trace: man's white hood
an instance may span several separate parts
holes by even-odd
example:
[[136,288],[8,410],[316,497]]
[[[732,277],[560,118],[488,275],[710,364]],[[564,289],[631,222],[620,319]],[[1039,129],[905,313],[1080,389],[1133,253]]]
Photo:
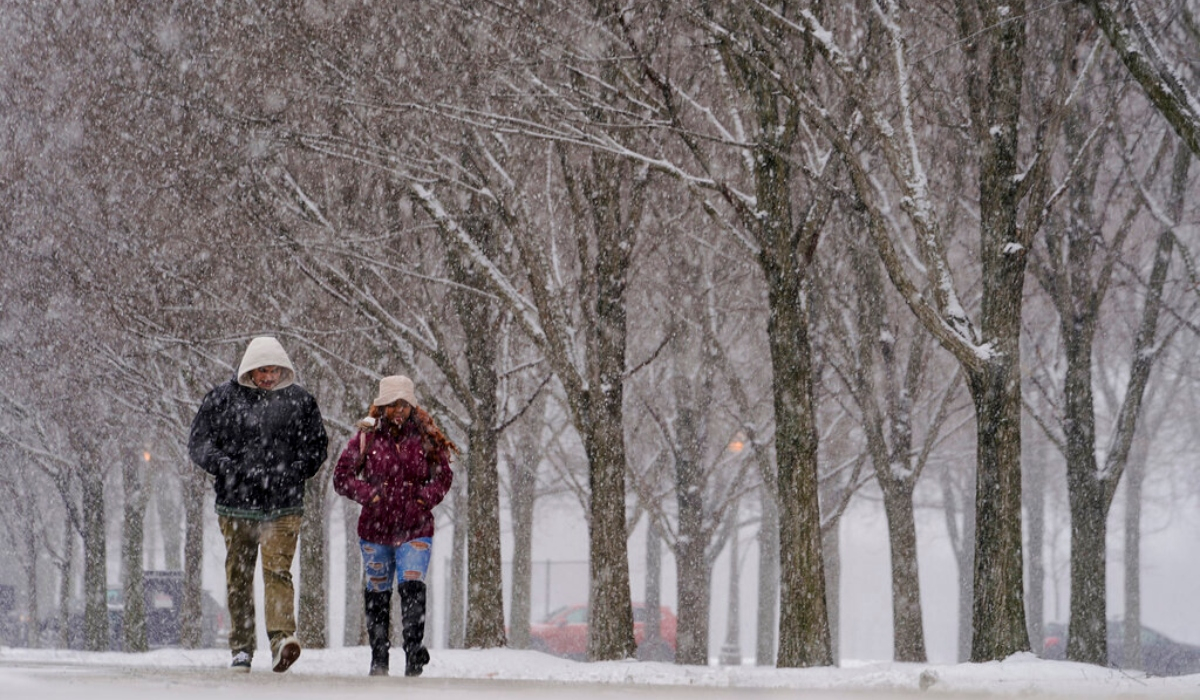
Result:
[[266,336],[260,336],[252,339],[245,352],[238,371],[238,383],[244,386],[252,388],[256,387],[250,375],[251,370],[267,366],[277,366],[283,369],[279,380],[272,390],[281,389],[294,383],[295,377],[295,371],[290,359],[280,343],[274,337]]

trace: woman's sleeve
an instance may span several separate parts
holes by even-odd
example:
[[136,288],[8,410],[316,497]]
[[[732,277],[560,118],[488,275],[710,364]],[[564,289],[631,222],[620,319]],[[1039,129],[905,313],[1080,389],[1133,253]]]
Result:
[[335,467],[333,479],[334,488],[337,493],[360,504],[367,504],[375,494],[373,486],[357,476],[357,468],[360,458],[360,439],[358,434],[352,437],[339,458]]
[[453,479],[453,475],[446,452],[443,450],[439,456],[437,466],[434,470],[429,481],[419,489],[418,498],[427,507],[431,509],[442,501],[449,490]]

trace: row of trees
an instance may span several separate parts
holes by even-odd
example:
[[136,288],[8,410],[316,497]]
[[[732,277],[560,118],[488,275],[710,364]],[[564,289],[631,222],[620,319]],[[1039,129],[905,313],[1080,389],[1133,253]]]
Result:
[[[3,382],[0,447],[21,468],[2,478],[15,496],[3,512],[30,591],[38,590],[38,553],[56,546],[62,571],[82,537],[89,643],[104,640],[104,486],[121,463],[127,600],[136,596],[146,484],[133,456],[148,438],[172,453],[184,495],[183,566],[199,567],[202,482],[181,452],[190,416],[207,386],[230,373],[248,336],[272,331],[294,352],[336,438],[347,437],[375,378],[402,370],[420,378],[424,399],[467,449],[460,472],[467,491],[453,508],[468,647],[505,644],[499,508],[510,503],[516,543],[512,639],[526,637],[532,510],[541,489],[574,491],[590,525],[590,659],[634,654],[627,541],[632,525],[646,518],[673,553],[679,579],[680,663],[707,662],[710,566],[742,518],[760,525],[759,660],[797,667],[835,662],[837,519],[865,483],[877,484],[889,525],[896,658],[925,659],[914,511],[927,465],[974,448],[974,484],[962,491],[962,469],[926,489],[941,493],[964,573],[962,638],[979,662],[1026,649],[1041,620],[1039,592],[1026,602],[1023,496],[1024,413],[1065,462],[1071,527],[1071,659],[1105,662],[1105,523],[1163,357],[1194,321],[1188,221],[1196,103],[1190,96],[1196,29],[1191,3],[1165,2],[1152,14],[1121,14],[1108,3],[938,2],[917,3],[583,2],[549,0],[490,4],[311,2],[222,5],[117,2],[109,13],[82,2],[51,8],[28,2],[3,10],[11,61],[4,66],[3,253]],[[301,609],[310,644],[324,643],[326,478],[314,480],[306,520]],[[1037,581],[1037,543],[1030,539],[1029,570]],[[44,513],[66,513],[57,534]],[[958,430],[968,405],[974,436]]]

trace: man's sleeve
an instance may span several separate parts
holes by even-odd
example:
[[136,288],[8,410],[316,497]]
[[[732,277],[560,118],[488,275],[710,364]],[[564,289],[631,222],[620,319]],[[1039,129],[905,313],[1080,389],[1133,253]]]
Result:
[[304,427],[302,431],[302,439],[303,445],[299,457],[302,479],[309,479],[316,475],[326,459],[328,448],[328,438],[320,411],[315,399],[310,396],[308,408],[305,412]]
[[216,437],[214,431],[215,402],[214,392],[209,392],[205,397],[192,423],[188,443],[189,456],[194,463],[209,474],[217,475],[222,471],[223,462],[228,462],[229,458],[221,451],[215,443]]

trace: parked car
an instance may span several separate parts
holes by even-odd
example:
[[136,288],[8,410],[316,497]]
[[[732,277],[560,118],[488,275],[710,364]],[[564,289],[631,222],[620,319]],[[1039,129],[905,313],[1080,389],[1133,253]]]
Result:
[[[183,571],[145,571],[144,592],[147,644],[151,648],[181,646],[181,614],[183,591]],[[204,648],[223,647],[227,642],[229,630],[229,617],[226,609],[207,592],[201,591],[201,633],[200,646]],[[123,624],[125,607],[121,588],[109,588],[107,594],[109,649],[115,651],[124,650]],[[81,611],[69,615],[68,644],[73,649],[84,649],[84,616]]]
[[[1142,669],[1150,676],[1174,676],[1200,673],[1200,647],[1176,641],[1144,625],[1141,627]],[[1109,620],[1107,628],[1108,665],[1114,668],[1132,668],[1125,659],[1124,646],[1124,623],[1119,620]],[[1065,659],[1068,634],[1066,626],[1058,623],[1051,623],[1047,625],[1042,657],[1049,659]]]
[[[541,621],[530,626],[531,644],[532,649],[559,656],[581,660],[586,658],[588,629],[588,608],[586,604],[575,604],[562,607],[550,613]],[[638,645],[638,658],[647,660],[674,661],[677,621],[675,614],[666,606],[660,607],[660,638],[657,643],[649,643],[645,638],[645,624],[650,610],[643,604],[635,602],[633,609],[635,641]]]
[[[147,643],[152,648],[181,645],[181,613],[183,593],[183,571],[146,571],[144,589]],[[227,640],[229,629],[229,617],[227,611],[206,591],[201,591],[201,647],[208,648],[223,646]],[[109,589],[110,636],[115,642],[112,647],[118,650],[123,644],[123,616],[124,608],[121,589]]]

